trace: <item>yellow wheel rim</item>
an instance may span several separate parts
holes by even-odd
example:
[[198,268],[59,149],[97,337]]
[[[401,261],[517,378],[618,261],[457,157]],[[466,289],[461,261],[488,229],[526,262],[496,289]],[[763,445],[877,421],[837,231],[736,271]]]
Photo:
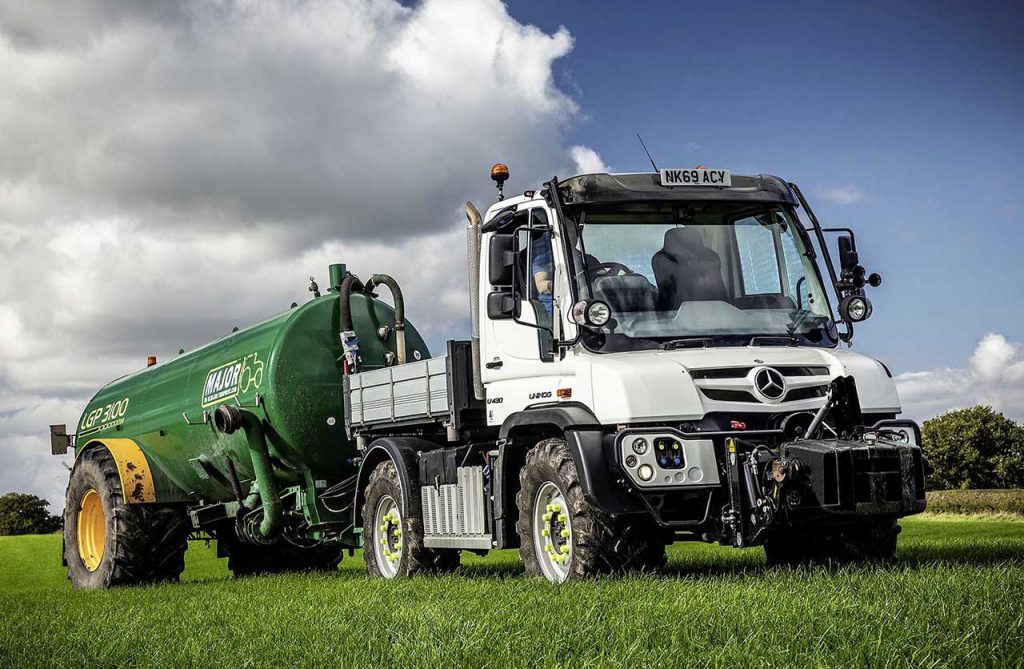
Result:
[[77,533],[79,554],[85,567],[92,573],[98,568],[104,553],[106,530],[102,501],[96,489],[89,489],[82,499],[78,516]]

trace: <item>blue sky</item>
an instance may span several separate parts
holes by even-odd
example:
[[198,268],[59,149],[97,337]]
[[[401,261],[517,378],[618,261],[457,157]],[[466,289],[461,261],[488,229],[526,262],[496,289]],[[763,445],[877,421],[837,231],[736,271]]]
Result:
[[[824,225],[855,227],[863,263],[886,278],[883,286],[871,293],[876,309],[873,318],[858,329],[854,347],[890,362],[894,372],[958,365],[968,357],[983,334],[996,331],[1018,341],[1024,320],[1020,292],[1024,277],[1020,256],[1024,234],[1024,12],[1020,3],[916,2],[884,3],[605,3],[571,0],[557,3],[528,1],[510,3],[511,16],[551,32],[563,24],[575,38],[573,51],[555,64],[557,85],[573,94],[585,118],[568,133],[570,141],[592,147],[617,171],[649,169],[633,133],[639,129],[660,166],[709,165],[744,172],[771,172],[799,183]],[[855,202],[843,205],[824,197],[829,188],[853,193]]]

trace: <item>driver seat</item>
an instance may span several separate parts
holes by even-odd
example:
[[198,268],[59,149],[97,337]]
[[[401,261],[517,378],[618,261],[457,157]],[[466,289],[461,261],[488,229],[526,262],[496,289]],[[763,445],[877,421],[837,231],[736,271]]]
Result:
[[682,227],[668,230],[665,234],[663,246],[651,259],[659,294],[658,305],[659,310],[677,310],[684,301],[727,301],[728,297],[721,271],[721,259],[716,252],[705,246],[697,230],[693,228]]

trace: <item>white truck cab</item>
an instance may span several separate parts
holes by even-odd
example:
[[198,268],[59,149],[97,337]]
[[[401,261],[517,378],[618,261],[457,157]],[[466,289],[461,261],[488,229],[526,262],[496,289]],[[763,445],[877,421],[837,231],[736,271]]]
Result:
[[[798,198],[775,177],[733,177],[736,201],[722,200],[723,188],[659,187],[656,174],[601,175],[575,177],[569,192],[593,193],[561,220],[539,191],[495,203],[484,215],[482,246],[488,249],[496,236],[519,235],[501,248],[513,254],[518,316],[482,318],[480,345],[489,425],[499,425],[516,411],[553,401],[586,405],[603,424],[661,421],[701,422],[707,415],[752,415],[751,422],[793,412],[815,412],[823,403],[830,380],[841,375],[856,378],[862,410],[871,416],[892,417],[901,412],[895,385],[884,364],[844,349],[815,259],[813,231],[797,218]],[[573,306],[588,302],[609,315],[606,324],[588,327],[574,317]],[[481,253],[480,277],[500,277],[505,259],[498,253]],[[494,284],[475,295],[482,314],[508,287]],[[761,368],[780,369],[780,376],[757,374]],[[759,381],[780,383],[762,392]],[[631,194],[646,196],[638,202],[630,201]]]

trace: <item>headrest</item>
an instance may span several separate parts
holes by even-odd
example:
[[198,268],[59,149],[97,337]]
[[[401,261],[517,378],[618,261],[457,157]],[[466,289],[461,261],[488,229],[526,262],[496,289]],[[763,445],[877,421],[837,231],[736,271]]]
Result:
[[695,228],[687,227],[678,227],[666,231],[663,244],[663,249],[671,255],[675,255],[678,250],[706,248],[701,238],[699,233]]

